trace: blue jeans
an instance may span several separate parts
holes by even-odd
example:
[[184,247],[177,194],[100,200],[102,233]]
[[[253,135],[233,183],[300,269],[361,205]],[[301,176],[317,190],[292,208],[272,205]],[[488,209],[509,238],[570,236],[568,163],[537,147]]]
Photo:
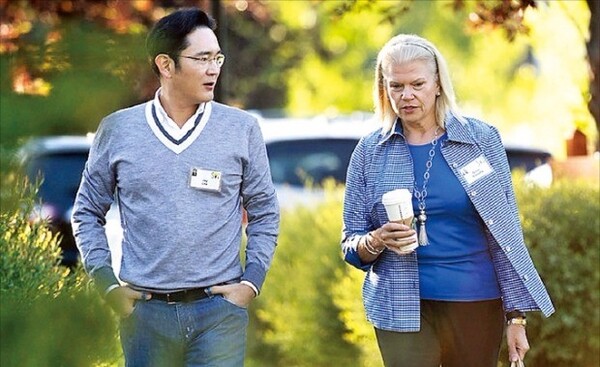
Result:
[[246,331],[248,324],[248,313],[246,309],[237,306],[226,300],[220,294],[193,302],[170,304],[160,300],[138,301],[132,314],[121,321],[120,329],[121,341],[127,367],[189,366],[218,367],[243,367],[246,342]]

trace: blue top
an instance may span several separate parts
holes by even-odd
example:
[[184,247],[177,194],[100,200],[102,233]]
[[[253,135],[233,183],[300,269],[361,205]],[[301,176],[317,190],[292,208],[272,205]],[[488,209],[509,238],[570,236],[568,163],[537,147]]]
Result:
[[[500,298],[500,292],[482,222],[460,183],[442,156],[440,149],[441,144],[437,143],[430,173],[430,180],[427,185],[426,210],[427,219],[426,228],[430,245],[418,247],[417,252],[421,299],[452,301],[474,301]],[[413,160],[417,189],[421,192],[431,144],[424,145],[408,145]],[[418,216],[418,201],[413,195],[413,207]],[[446,141],[446,133],[438,141]]]
[[[363,286],[363,301],[367,318],[376,328],[400,332],[420,331],[420,284],[417,253],[401,256],[386,250],[372,263],[363,263],[358,255],[357,246],[362,236],[386,223],[387,217],[381,198],[385,192],[396,189],[405,188],[412,191],[415,179],[412,158],[402,130],[401,124],[397,122],[390,132],[383,134],[380,128],[361,139],[353,153],[348,170],[343,212],[343,229],[341,245],[345,261],[367,272]],[[503,307],[506,312],[515,310],[526,311],[541,310],[547,317],[555,311],[551,300],[536,270],[525,245],[506,153],[496,128],[476,119],[470,118],[459,119],[449,114],[444,122],[448,140],[440,142],[440,156],[447,163],[453,175],[459,182],[484,226],[484,231],[501,293]],[[432,175],[432,181],[437,179]]]

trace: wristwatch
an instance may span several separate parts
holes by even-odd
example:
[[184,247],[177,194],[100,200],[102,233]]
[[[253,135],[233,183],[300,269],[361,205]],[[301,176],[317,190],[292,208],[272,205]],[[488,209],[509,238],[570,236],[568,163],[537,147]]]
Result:
[[507,326],[508,325],[521,325],[525,327],[527,323],[526,320],[526,314],[523,312],[516,310],[506,313]]
[[515,317],[507,320],[507,325],[520,325],[524,327],[527,325],[527,322],[525,318],[521,317]]

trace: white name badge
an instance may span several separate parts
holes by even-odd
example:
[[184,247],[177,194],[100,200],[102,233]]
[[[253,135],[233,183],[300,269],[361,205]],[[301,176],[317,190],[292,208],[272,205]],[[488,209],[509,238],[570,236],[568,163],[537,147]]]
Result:
[[469,185],[494,171],[484,156],[480,156],[475,159],[460,169],[460,173],[465,179]]
[[203,190],[214,191],[220,191],[221,185],[221,172],[217,171],[209,170],[205,170],[197,168],[192,168],[190,179],[190,187]]

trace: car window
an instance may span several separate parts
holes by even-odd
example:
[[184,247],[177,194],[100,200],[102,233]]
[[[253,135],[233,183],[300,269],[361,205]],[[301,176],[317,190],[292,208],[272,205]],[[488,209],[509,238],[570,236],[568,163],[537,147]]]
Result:
[[294,186],[304,186],[306,179],[310,178],[316,183],[320,183],[327,178],[332,178],[339,182],[345,182],[347,169],[352,152],[359,140],[354,139],[330,139],[325,138],[321,139],[304,139],[272,142],[267,144],[267,150],[274,184],[286,184]]
[[512,170],[517,169],[522,169],[527,172],[532,170],[537,167],[546,163],[551,155],[545,152],[540,152],[507,148],[507,155],[510,166]]
[[39,194],[43,201],[51,203],[56,206],[59,210],[64,211],[71,207],[73,204],[87,157],[87,152],[82,153],[68,153],[48,155],[35,157],[28,163],[26,168],[28,177],[32,180],[36,180],[41,175],[43,179]]

